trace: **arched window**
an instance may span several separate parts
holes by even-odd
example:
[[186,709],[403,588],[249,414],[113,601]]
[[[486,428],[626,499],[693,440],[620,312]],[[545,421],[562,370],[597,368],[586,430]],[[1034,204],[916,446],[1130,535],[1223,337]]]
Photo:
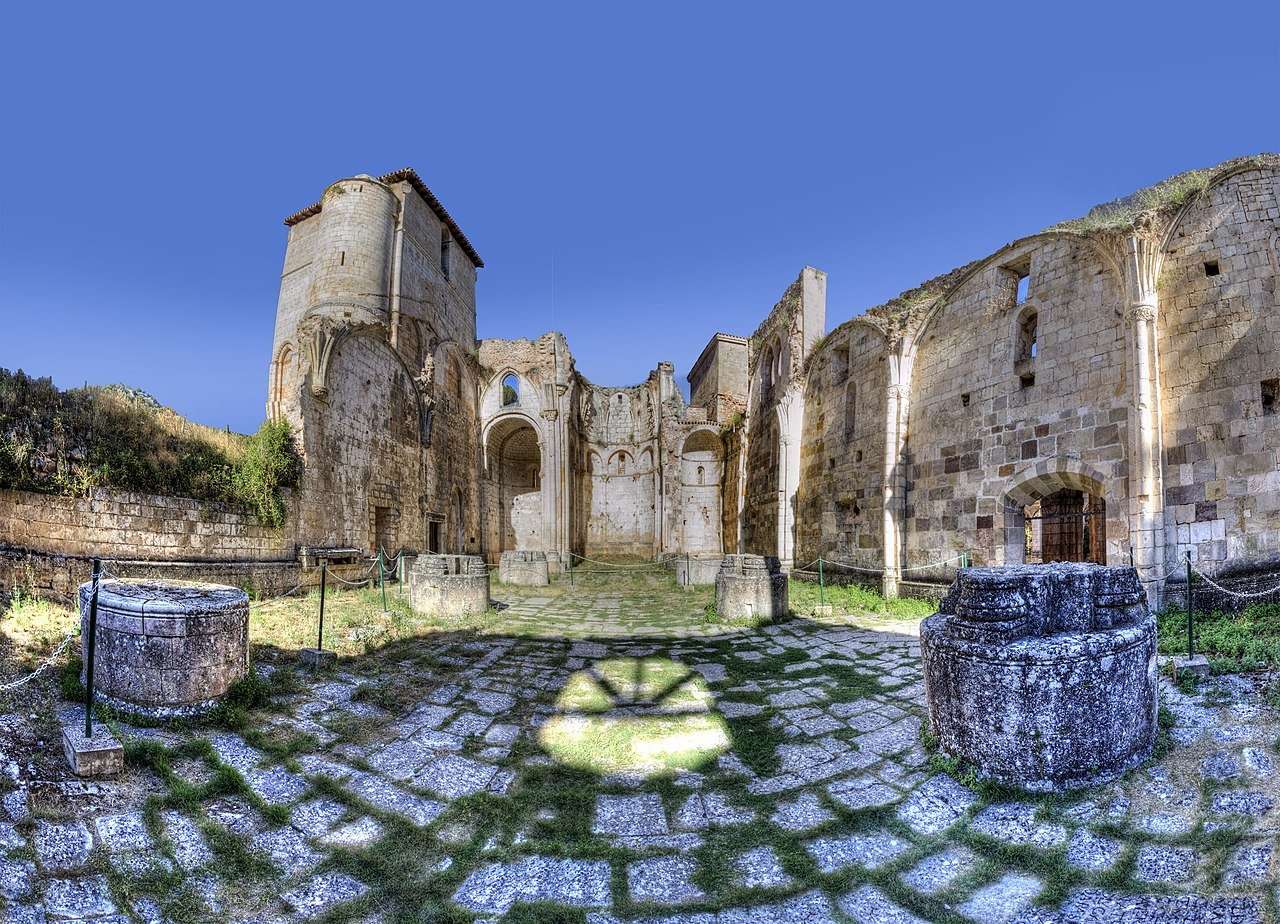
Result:
[[697,468],[697,483],[702,486],[705,482],[705,467],[700,464]]
[[1038,314],[1033,310],[1025,312],[1019,321],[1017,361],[1024,361],[1034,359],[1038,352]]
[[519,385],[517,377],[513,374],[509,373],[503,378],[501,386],[501,394],[502,406],[509,406],[519,403]]

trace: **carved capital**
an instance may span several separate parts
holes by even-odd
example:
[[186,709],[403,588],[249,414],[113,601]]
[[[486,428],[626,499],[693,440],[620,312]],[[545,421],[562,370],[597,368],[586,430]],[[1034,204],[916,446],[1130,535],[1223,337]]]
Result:
[[559,415],[559,411],[555,409],[546,409],[540,412],[541,418],[549,422],[555,421]]
[[339,325],[331,319],[322,317],[312,317],[304,320],[299,327],[299,338],[302,343],[307,362],[311,393],[315,397],[322,400],[328,396],[327,374],[334,347],[340,335]]
[[1128,234],[1124,241],[1124,270],[1127,299],[1130,307],[1126,314],[1131,314],[1136,306],[1143,305],[1154,307],[1158,304],[1157,286],[1163,257],[1157,239],[1143,228]]
[[1124,316],[1127,323],[1132,324],[1141,321],[1155,322],[1158,316],[1158,307],[1156,303],[1149,301],[1130,303]]
[[886,389],[887,395],[890,400],[897,401],[907,400],[910,396],[910,386],[906,384],[889,384]]

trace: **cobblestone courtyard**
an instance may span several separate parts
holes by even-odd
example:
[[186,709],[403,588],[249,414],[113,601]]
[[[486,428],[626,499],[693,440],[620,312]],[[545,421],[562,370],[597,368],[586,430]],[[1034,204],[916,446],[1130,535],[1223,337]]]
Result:
[[89,783],[32,780],[8,751],[0,826],[0,918],[7,922],[216,920],[561,921],[726,924],[785,921],[908,924],[915,922],[1247,922],[1275,920],[1276,726],[1260,688],[1249,677],[1223,676],[1191,694],[1164,687],[1165,755],[1115,785],[1069,798],[1026,799],[961,779],[921,743],[923,695],[914,623],[801,618],[761,629],[718,626],[704,618],[706,595],[622,582],[539,592],[494,586],[503,610],[479,629],[396,641],[317,678],[295,674],[284,658],[257,667],[269,690],[231,730],[129,730],[128,772],[121,780]]

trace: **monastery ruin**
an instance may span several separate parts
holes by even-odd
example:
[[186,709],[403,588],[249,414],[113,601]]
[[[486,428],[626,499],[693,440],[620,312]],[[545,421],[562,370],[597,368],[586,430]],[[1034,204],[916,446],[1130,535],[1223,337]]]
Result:
[[[292,422],[306,467],[281,536],[236,525],[217,550],[181,542],[172,555],[234,560],[297,559],[302,549],[430,550],[498,558],[506,550],[544,551],[554,574],[575,555],[595,559],[776,554],[785,569],[801,569],[820,556],[889,594],[933,592],[959,565],[1065,561],[1135,564],[1153,604],[1182,576],[1187,553],[1200,568],[1239,583],[1280,569],[1280,360],[1275,341],[1280,322],[1280,157],[1266,154],[1187,174],[1000,249],[827,330],[826,276],[805,266],[753,332],[715,333],[689,373],[686,403],[671,363],[659,362],[642,384],[595,385],[578,372],[566,337],[552,331],[535,340],[476,339],[476,278],[484,262],[459,225],[413,170],[337,180],[316,203],[290,216],[269,376],[267,414]],[[41,518],[6,496],[11,548],[83,552],[38,531]]]

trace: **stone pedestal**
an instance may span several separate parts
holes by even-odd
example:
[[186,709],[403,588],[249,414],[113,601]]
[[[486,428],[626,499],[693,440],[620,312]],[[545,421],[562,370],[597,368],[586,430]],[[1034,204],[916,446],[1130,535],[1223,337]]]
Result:
[[1191,657],[1179,656],[1173,658],[1173,669],[1175,679],[1179,679],[1185,675],[1189,675],[1197,680],[1207,679],[1210,674],[1210,667],[1207,657],[1203,655],[1196,655]]
[[107,776],[121,773],[124,768],[124,751],[122,745],[104,724],[94,722],[92,728],[94,736],[87,738],[84,733],[83,721],[64,725],[62,732],[62,742],[64,753],[73,772],[82,777]]
[[311,648],[304,648],[299,650],[299,660],[303,666],[313,671],[332,668],[336,665],[337,656],[335,652],[323,649]]
[[411,608],[417,612],[440,616],[459,617],[484,613],[489,607],[490,580],[487,566],[480,556],[456,555],[424,555],[417,556],[409,573],[409,599]]
[[788,614],[788,578],[781,572],[779,560],[775,557],[736,554],[723,557],[716,579],[716,612],[722,617],[729,619],[755,619],[765,621],[782,619]]
[[[248,597],[238,588],[212,584],[113,579],[100,582],[98,607],[94,686],[99,699],[124,713],[155,719],[190,717],[211,710],[233,685],[248,672]],[[89,606],[93,583],[87,582],[79,588],[83,640],[89,638]]]
[[546,553],[539,551],[506,551],[501,554],[498,572],[498,578],[501,583],[529,586],[547,586],[549,582],[549,568]]
[[962,569],[936,614],[921,624],[921,644],[931,729],[945,753],[973,764],[980,775],[1002,784],[1033,791],[1061,791],[1106,783],[1145,760],[1152,752],[1157,730],[1158,688],[1155,622],[1135,570],[1084,564]]
[[677,584],[681,586],[703,586],[715,584],[724,557],[719,554],[691,554],[689,555],[678,555],[671,560],[674,566]]

